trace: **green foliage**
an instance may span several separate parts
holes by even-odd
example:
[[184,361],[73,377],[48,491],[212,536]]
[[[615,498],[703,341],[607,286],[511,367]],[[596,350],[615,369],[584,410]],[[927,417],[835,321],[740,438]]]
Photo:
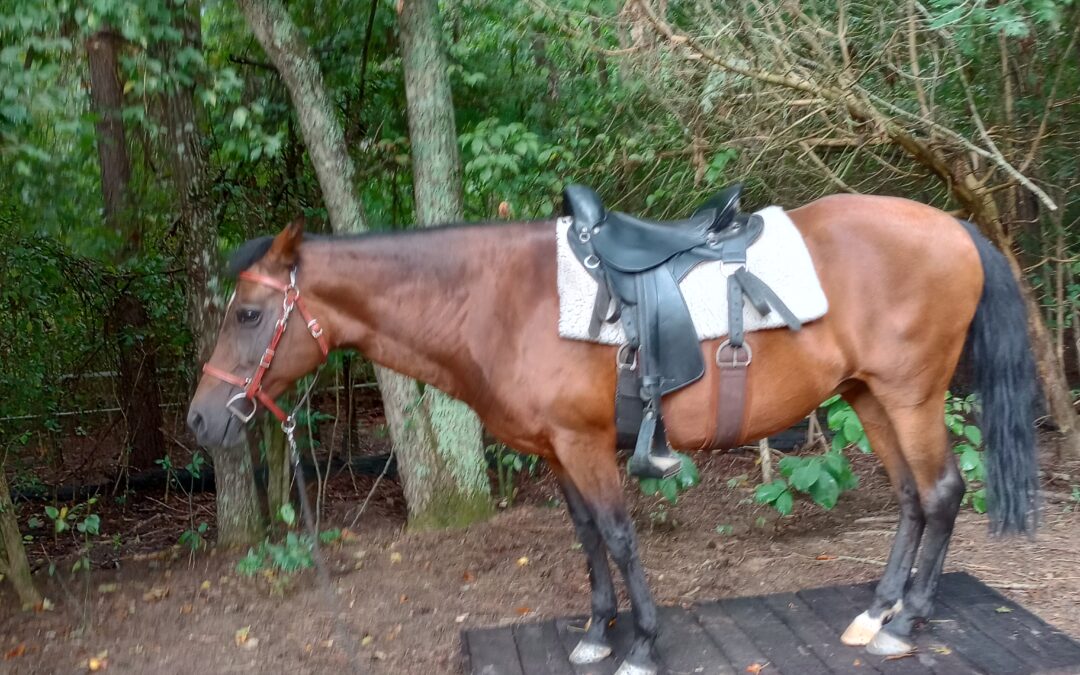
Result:
[[279,572],[286,575],[291,575],[314,566],[312,554],[313,545],[309,537],[289,531],[282,543],[275,543],[265,540],[257,547],[249,548],[248,552],[237,564],[237,572],[243,576],[253,576],[264,570]]
[[671,477],[662,479],[650,478],[643,478],[639,480],[639,487],[643,494],[650,496],[659,494],[668,502],[673,504],[677,503],[678,495],[700,483],[700,475],[695,463],[688,455],[675,452],[682,464],[679,473]]
[[496,489],[497,497],[501,505],[505,507],[512,506],[518,491],[516,485],[521,475],[534,476],[541,461],[538,456],[519,453],[499,442],[485,447],[485,452],[489,465],[494,466],[496,474]]
[[964,477],[967,488],[963,503],[970,504],[977,513],[986,512],[986,502],[984,449],[981,430],[972,422],[979,409],[973,394],[963,398],[948,394],[946,398],[945,424],[954,438],[953,451],[956,455],[957,463]]
[[806,494],[817,504],[827,509],[833,509],[842,492],[853,489],[858,486],[858,479],[851,469],[850,463],[840,450],[831,449],[823,455],[806,457],[786,456],[777,464],[782,477],[758,486],[755,491],[755,500],[759,503],[772,505],[784,516],[792,511],[796,492]]
[[856,445],[863,453],[871,453],[871,448],[862,424],[854,410],[840,396],[836,395],[828,399],[820,405],[825,410],[827,419],[827,426],[833,433],[832,450],[841,450],[851,445]]
[[193,553],[208,546],[205,535],[209,528],[208,523],[201,521],[197,527],[187,529],[179,536],[178,543],[181,547],[186,547]]

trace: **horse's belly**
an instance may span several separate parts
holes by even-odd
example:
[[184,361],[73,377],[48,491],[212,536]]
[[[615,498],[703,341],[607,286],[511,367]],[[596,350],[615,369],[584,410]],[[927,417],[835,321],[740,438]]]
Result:
[[[843,357],[825,326],[827,317],[795,333],[782,329],[755,332],[747,335],[747,343],[753,351],[753,359],[747,371],[747,382],[740,434],[734,445],[748,443],[782,430],[799,421],[836,390],[846,376]],[[733,414],[724,408],[719,395],[720,371],[714,358],[721,339],[701,343],[707,372],[699,381],[666,397],[663,403],[665,425],[671,446],[680,450],[722,449],[714,439],[718,416]]]

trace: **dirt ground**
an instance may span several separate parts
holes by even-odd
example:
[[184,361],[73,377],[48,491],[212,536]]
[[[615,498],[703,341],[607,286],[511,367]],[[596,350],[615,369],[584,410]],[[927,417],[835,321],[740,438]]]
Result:
[[[192,519],[213,523],[213,496],[146,494],[102,514],[102,535],[93,547],[94,572],[70,576],[71,546],[46,541],[30,548],[39,584],[55,606],[49,611],[22,613],[6,584],[0,590],[0,673],[85,673],[94,665],[109,673],[311,673],[355,670],[378,673],[456,673],[461,669],[459,630],[588,612],[589,595],[584,563],[554,482],[543,472],[523,485],[516,504],[487,522],[462,530],[421,533],[404,532],[404,505],[399,485],[384,479],[348,538],[326,549],[333,592],[328,594],[311,571],[290,580],[239,577],[235,569],[242,552],[208,551],[190,555],[173,544]],[[809,503],[798,503],[794,514],[783,519],[750,501],[757,471],[752,453],[698,455],[703,484],[667,507],[627,486],[652,587],[661,603],[675,603],[871,580],[880,575],[892,536],[897,510],[883,473],[872,457],[853,458],[862,484],[829,513]],[[984,516],[963,510],[947,563],[948,570],[967,570],[1073,636],[1080,636],[1080,505],[1070,495],[1080,480],[1080,464],[1044,467],[1045,501],[1041,528],[1035,540],[989,540]],[[322,527],[349,525],[375,479],[341,474],[329,482]],[[51,578],[44,569],[50,559],[58,568]]]

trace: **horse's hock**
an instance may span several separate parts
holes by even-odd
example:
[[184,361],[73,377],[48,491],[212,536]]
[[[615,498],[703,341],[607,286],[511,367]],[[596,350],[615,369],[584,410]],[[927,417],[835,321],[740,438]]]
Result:
[[[660,633],[656,642],[661,667],[669,673],[814,675],[888,673],[911,675],[1080,674],[1080,644],[966,573],[942,575],[935,615],[915,636],[916,651],[906,657],[885,659],[867,654],[862,648],[845,646],[840,638],[850,619],[873,599],[872,584],[825,587],[795,592],[698,603],[688,608],[666,607],[660,609]],[[582,634],[583,616],[465,631],[461,635],[465,672],[475,675],[605,675],[615,672],[633,638],[630,613],[620,613],[610,635],[614,653],[604,661],[584,666],[571,665],[569,656]]]

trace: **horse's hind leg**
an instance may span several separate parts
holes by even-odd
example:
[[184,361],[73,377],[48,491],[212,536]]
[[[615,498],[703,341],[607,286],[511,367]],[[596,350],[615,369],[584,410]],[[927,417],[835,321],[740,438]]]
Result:
[[555,443],[555,452],[567,475],[578,490],[612,558],[622,573],[631,602],[635,633],[635,640],[615,675],[656,675],[658,668],[653,657],[654,645],[658,630],[657,610],[647,583],[645,572],[638,554],[636,534],[623,497],[619,470],[613,452],[602,436],[598,438],[584,434],[568,434]]
[[844,394],[844,398],[851,404],[863,425],[872,448],[884,466],[900,503],[900,518],[897,531],[884,573],[877,587],[873,604],[853,620],[842,636],[844,644],[864,646],[868,644],[890,618],[900,610],[910,573],[924,528],[924,519],[915,484],[901,450],[899,441],[884,408],[865,385],[861,384]]
[[919,500],[925,520],[925,528],[917,571],[907,590],[899,613],[866,645],[869,652],[881,655],[893,655],[908,652],[914,644],[909,640],[915,622],[929,618],[948,545],[965,489],[963,480],[948,444],[947,431],[944,424],[944,389],[915,407],[889,407],[889,414],[916,486]]
[[570,515],[586,558],[591,590],[592,611],[588,627],[583,637],[570,655],[570,661],[575,664],[588,664],[600,661],[610,655],[612,650],[607,635],[608,624],[615,618],[617,610],[617,599],[612,580],[605,547],[598,527],[581,493],[557,461],[551,461],[550,465],[562,488]]

